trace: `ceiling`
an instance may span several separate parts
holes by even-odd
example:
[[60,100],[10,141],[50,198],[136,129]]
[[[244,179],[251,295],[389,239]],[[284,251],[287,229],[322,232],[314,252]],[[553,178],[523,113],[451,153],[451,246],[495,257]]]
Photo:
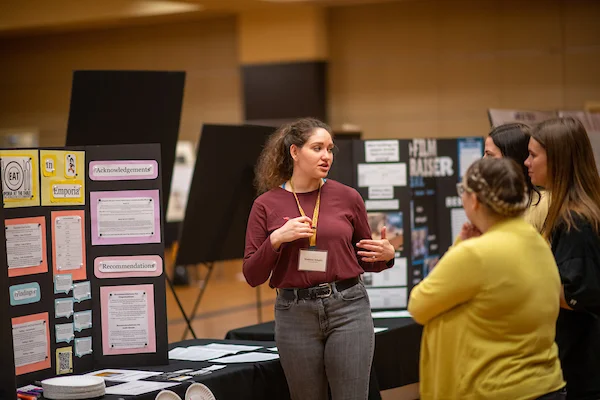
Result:
[[224,15],[232,15],[245,11],[281,7],[289,7],[295,4],[306,4],[329,7],[357,4],[389,2],[395,0],[100,0],[0,0],[0,36],[34,35],[50,32],[60,32],[128,25],[154,23],[174,20],[207,18]]

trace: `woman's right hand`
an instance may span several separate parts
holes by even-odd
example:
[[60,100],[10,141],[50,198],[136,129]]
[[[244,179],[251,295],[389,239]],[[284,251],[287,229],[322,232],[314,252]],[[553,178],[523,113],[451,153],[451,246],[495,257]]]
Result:
[[462,241],[476,237],[480,236],[482,234],[481,233],[477,227],[476,227],[472,224],[468,222],[467,222],[463,224],[460,234],[459,235],[459,236]]
[[281,244],[294,241],[303,238],[309,238],[313,235],[312,220],[305,216],[303,216],[292,219],[288,219],[286,223],[278,229],[272,232],[270,236],[271,244],[274,250],[278,250]]

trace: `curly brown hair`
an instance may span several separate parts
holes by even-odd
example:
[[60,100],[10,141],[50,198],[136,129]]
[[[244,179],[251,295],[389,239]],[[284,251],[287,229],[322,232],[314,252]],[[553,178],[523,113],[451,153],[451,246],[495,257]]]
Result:
[[283,125],[270,136],[258,160],[255,171],[255,185],[259,194],[279,186],[291,178],[294,164],[290,152],[291,145],[296,145],[299,149],[303,146],[317,128],[325,129],[333,137],[332,129],[322,121],[312,118],[303,118]]

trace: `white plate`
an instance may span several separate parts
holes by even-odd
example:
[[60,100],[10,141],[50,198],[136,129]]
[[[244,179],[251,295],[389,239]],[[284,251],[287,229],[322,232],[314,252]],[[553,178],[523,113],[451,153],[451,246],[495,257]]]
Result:
[[174,392],[169,390],[161,390],[163,391],[159,392],[155,399],[156,400],[182,400],[181,397]]
[[216,400],[215,396],[208,387],[200,383],[194,383],[187,388],[185,395],[185,400]]
[[47,387],[62,388],[81,388],[103,386],[104,384],[104,379],[101,377],[91,376],[75,375],[70,376],[50,378],[42,381],[42,387],[47,386]]

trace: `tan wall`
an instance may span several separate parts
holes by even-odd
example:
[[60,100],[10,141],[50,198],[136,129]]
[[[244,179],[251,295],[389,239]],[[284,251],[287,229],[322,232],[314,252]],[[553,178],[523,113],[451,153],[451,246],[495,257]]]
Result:
[[182,139],[196,140],[203,122],[220,123],[238,123],[242,121],[241,88],[237,57],[236,20],[232,17],[173,24],[127,28],[13,39],[7,38],[0,43],[0,130],[24,127],[39,129],[41,146],[64,145],[68,116],[72,71],[80,69],[132,69],[155,70],[183,70],[187,72],[180,133]]
[[330,12],[330,96],[329,109],[331,122],[336,128],[345,122],[359,125],[367,137],[398,137],[483,135],[488,131],[487,108],[553,109],[562,107],[582,109],[587,100],[600,100],[600,2],[592,0],[474,0],[470,1],[441,0],[437,1],[414,1],[366,6],[334,8]]

